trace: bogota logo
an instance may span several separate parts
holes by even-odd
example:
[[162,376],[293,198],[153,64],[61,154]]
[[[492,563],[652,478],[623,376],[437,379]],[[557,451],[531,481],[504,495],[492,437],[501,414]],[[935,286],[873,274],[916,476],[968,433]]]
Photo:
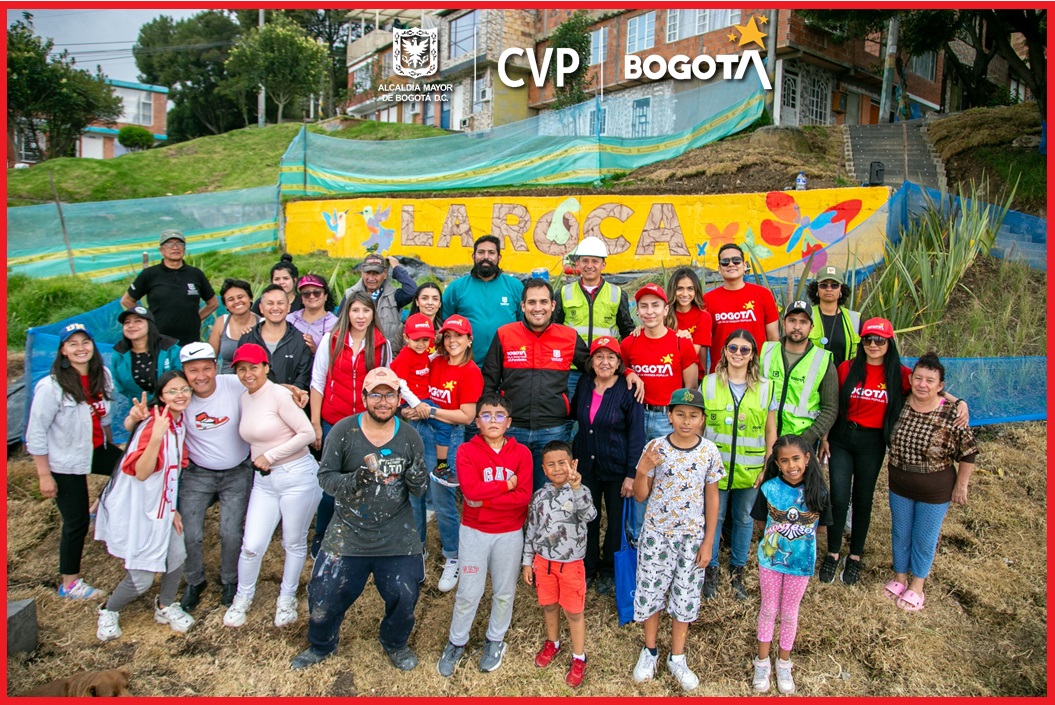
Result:
[[438,29],[423,29],[419,28],[401,29],[395,28],[393,32],[393,70],[398,75],[410,78],[417,78],[433,74],[437,70],[438,56]]

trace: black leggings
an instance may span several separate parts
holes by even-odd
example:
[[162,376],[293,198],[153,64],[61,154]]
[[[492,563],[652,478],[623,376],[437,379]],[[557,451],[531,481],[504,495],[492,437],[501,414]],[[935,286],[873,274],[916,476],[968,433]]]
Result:
[[[87,476],[58,473],[52,473],[57,489],[56,504],[62,518],[62,525],[59,549],[59,570],[61,575],[75,575],[80,573],[82,553],[90,522]],[[110,475],[123,455],[123,450],[114,444],[94,448],[91,470],[92,474]]]
[[830,452],[829,473],[833,524],[827,528],[828,553],[836,554],[840,551],[848,510],[852,504],[853,511],[849,554],[861,557],[870,525],[874,494],[878,476],[886,453],[886,448],[881,429],[848,429],[840,419],[829,437]]
[[[620,549],[621,541],[623,500],[620,493],[624,479],[601,480],[592,474],[588,477],[583,477],[582,484],[587,487],[590,491],[598,515],[587,526],[587,541],[584,565],[586,577],[614,577],[613,554]],[[605,515],[607,519],[603,540],[600,533],[600,528],[602,513],[602,499],[606,509]]]

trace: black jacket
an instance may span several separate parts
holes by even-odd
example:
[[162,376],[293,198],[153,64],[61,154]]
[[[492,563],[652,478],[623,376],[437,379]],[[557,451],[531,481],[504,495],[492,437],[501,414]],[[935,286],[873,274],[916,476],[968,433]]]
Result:
[[594,377],[592,372],[580,376],[572,401],[570,420],[578,420],[578,432],[572,440],[573,455],[578,461],[578,472],[585,478],[595,477],[599,480],[609,481],[635,477],[637,463],[645,445],[644,406],[635,400],[633,390],[627,388],[625,377],[618,377],[615,384],[604,392],[601,403],[594,420],[590,420],[590,410],[594,387]]
[[270,368],[269,379],[277,384],[289,384],[306,391],[309,389],[313,360],[313,353],[304,341],[303,336],[293,325],[287,323],[286,333],[277,345],[274,353],[270,352],[260,332],[260,328],[266,322],[262,319],[260,323],[242,336],[238,342],[239,346],[249,343],[257,344],[268,352]]

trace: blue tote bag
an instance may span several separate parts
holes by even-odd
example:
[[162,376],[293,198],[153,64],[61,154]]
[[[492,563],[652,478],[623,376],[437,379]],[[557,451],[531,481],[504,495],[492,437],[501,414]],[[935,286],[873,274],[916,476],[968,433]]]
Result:
[[623,510],[621,548],[614,555],[615,590],[617,611],[620,627],[632,621],[634,616],[634,600],[636,592],[636,577],[637,551],[635,543],[630,538],[630,529],[633,524],[635,515],[635,504],[633,498],[625,498]]

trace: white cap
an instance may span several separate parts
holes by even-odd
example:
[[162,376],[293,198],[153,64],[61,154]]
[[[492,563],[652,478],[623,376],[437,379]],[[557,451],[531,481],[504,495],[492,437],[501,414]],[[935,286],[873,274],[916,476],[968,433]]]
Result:
[[197,360],[211,360],[215,361],[217,356],[211,345],[203,342],[194,342],[182,347],[180,353],[180,363],[184,364],[190,361]]
[[589,256],[602,258],[606,258],[608,255],[607,249],[604,243],[600,238],[594,236],[590,236],[583,239],[578,245],[574,253],[576,257]]

